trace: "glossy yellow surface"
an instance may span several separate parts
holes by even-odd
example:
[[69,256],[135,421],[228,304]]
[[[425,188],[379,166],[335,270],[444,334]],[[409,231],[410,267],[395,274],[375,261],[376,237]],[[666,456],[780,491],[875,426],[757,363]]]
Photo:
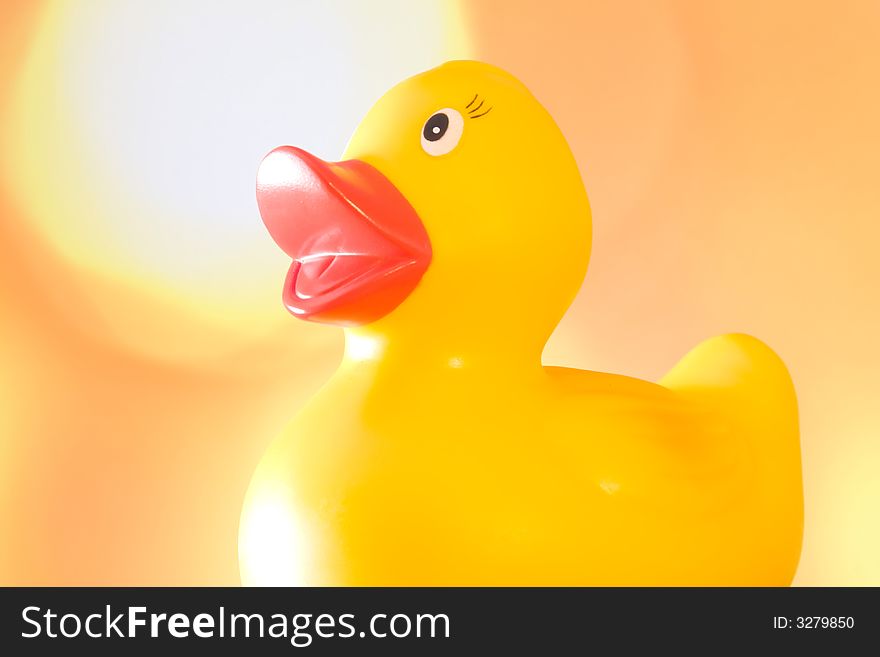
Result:
[[[430,236],[434,258],[418,287],[396,310],[372,324],[346,330],[346,354],[337,372],[272,445],[255,472],[243,510],[238,549],[244,584],[365,585],[788,585],[794,574],[800,553],[803,511],[797,409],[793,387],[784,365],[768,347],[746,335],[718,336],[699,345],[657,384],[598,372],[541,366],[542,348],[583,281],[590,250],[590,209],[575,161],[553,120],[520,82],[492,66],[455,61],[401,83],[377,102],[358,128],[343,157],[366,160],[388,177],[416,209]],[[426,118],[441,108],[465,109],[476,93],[493,109],[488,115],[466,122],[459,145],[437,158],[423,151],[418,137]]]

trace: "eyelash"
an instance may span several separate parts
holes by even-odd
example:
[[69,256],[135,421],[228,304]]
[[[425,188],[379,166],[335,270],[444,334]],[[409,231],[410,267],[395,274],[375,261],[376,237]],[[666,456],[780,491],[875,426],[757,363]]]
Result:
[[468,118],[476,119],[486,115],[494,108],[491,105],[488,109],[478,114],[474,114],[485,104],[485,99],[480,100],[480,102],[477,106],[472,109],[468,109],[476,102],[480,95],[475,94],[474,98],[466,105],[465,109],[468,110]]

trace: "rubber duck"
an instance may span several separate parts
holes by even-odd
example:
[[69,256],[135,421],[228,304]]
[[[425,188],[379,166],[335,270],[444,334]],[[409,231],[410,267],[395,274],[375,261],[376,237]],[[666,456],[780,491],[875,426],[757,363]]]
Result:
[[714,337],[698,345],[657,383],[592,371],[542,366],[542,350],[585,277],[591,245],[591,213],[583,182],[565,138],[547,111],[517,78],[487,63],[455,60],[411,78],[388,91],[367,113],[338,162],[326,162],[298,148],[283,145],[266,155],[257,174],[257,206],[272,237],[293,260],[283,288],[283,303],[298,318],[342,327],[346,347],[340,367],[268,449],[253,475],[241,514],[239,545],[241,578],[245,585],[789,585],[796,571],[802,538],[803,510],[797,403],[792,381],[781,359],[759,340],[739,333]]

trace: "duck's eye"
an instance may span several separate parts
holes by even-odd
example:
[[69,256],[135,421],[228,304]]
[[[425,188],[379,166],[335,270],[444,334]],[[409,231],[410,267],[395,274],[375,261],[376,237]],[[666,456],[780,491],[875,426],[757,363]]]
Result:
[[457,110],[446,108],[438,111],[428,118],[422,129],[421,142],[422,147],[429,155],[438,156],[446,154],[455,148],[461,138],[464,123],[462,115]]

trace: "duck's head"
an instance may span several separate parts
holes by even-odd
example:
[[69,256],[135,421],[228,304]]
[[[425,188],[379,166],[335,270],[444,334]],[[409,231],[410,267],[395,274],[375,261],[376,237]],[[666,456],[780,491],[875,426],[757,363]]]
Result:
[[257,194],[261,215],[275,241],[294,259],[282,295],[289,310],[301,318],[356,327],[362,335],[408,332],[472,340],[489,337],[495,345],[531,338],[542,346],[578,290],[588,264],[591,236],[589,204],[574,158],[553,119],[522,83],[497,67],[477,62],[456,60],[411,78],[390,90],[371,109],[353,135],[340,163],[328,163],[292,146],[279,147],[266,156],[258,173]]

